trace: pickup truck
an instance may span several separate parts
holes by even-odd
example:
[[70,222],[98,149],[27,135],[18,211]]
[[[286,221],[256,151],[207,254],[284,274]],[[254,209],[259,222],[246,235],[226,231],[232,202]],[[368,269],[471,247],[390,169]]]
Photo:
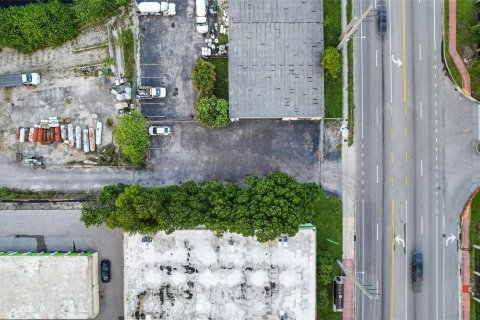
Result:
[[40,73],[28,73],[14,72],[12,73],[8,73],[0,74],[0,87],[14,87],[24,85],[31,86],[40,85]]
[[161,87],[140,86],[139,85],[137,92],[137,98],[142,99],[162,98],[166,97],[166,89]]

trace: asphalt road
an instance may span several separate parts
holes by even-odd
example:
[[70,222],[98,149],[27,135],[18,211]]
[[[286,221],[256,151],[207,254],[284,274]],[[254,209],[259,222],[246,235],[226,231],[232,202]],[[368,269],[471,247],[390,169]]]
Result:
[[[356,319],[456,319],[459,313],[458,218],[463,204],[475,186],[478,176],[472,169],[475,162],[471,144],[477,131],[472,119],[472,104],[461,98],[445,75],[442,59],[442,10],[440,1],[389,1],[385,2],[388,18],[388,29],[382,40],[377,33],[376,12],[372,12],[355,36],[356,82],[356,108],[357,178],[356,227],[356,276],[377,299],[369,299],[356,290]],[[411,254],[416,250],[423,252],[424,276],[421,290],[413,292],[411,280]],[[359,16],[371,4],[376,5],[377,1],[355,2],[355,15]]]

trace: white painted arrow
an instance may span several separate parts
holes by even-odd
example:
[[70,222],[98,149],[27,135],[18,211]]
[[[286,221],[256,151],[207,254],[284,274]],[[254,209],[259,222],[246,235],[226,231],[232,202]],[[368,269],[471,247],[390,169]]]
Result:
[[402,61],[399,59],[397,60],[392,54],[392,61],[396,64],[398,68],[402,65]]
[[395,241],[399,244],[402,243],[402,244],[405,249],[405,243],[404,239],[401,238],[400,235],[398,235],[395,237]]
[[452,234],[448,237],[447,236],[446,242],[446,246],[450,245],[449,244],[449,243],[453,243],[455,241],[456,237]]

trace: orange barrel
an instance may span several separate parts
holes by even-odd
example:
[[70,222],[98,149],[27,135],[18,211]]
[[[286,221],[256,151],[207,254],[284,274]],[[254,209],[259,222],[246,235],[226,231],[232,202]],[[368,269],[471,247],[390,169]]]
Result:
[[60,142],[61,140],[61,131],[60,127],[56,127],[54,128],[55,132],[55,140],[56,142]]
[[38,128],[34,128],[33,142],[38,142],[38,138],[39,130]]
[[20,134],[20,132],[21,128],[17,128],[16,131],[16,140],[19,140]]

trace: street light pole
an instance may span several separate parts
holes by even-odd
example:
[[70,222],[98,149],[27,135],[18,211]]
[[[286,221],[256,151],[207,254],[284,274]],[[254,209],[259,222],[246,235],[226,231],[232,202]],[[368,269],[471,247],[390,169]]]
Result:
[[356,286],[371,300],[375,298],[368,292],[368,291],[365,287],[365,286],[361,284],[357,281],[355,277],[350,270],[348,270],[345,266],[340,260],[336,260],[337,263],[348,278],[353,281]]

